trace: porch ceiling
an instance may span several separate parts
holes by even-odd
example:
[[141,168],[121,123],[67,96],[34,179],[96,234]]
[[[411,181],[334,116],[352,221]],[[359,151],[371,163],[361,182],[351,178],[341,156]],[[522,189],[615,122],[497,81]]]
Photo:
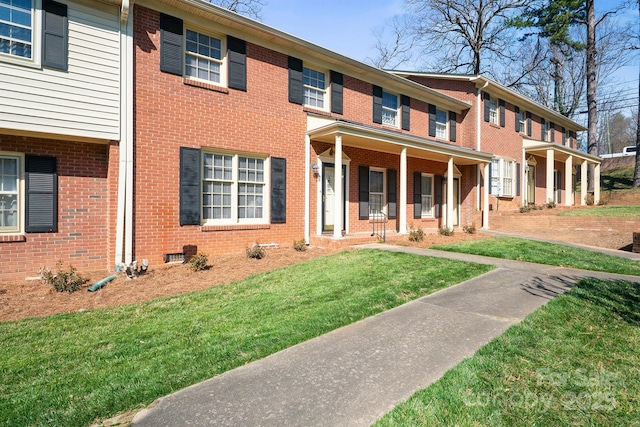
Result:
[[326,125],[306,131],[311,140],[334,144],[336,136],[342,135],[342,146],[355,147],[375,151],[400,155],[403,148],[407,148],[407,157],[426,159],[446,163],[450,157],[454,157],[454,163],[458,165],[470,165],[491,162],[492,154],[477,151],[431,140],[388,130],[371,127],[355,123],[342,121],[334,121]]
[[601,164],[601,158],[567,147],[553,143],[535,140],[525,139],[523,141],[523,145],[526,154],[531,154],[545,158],[547,157],[547,150],[552,149],[554,152],[554,159],[560,161],[566,162],[569,157],[573,156],[573,163],[576,164],[585,161],[592,164]]

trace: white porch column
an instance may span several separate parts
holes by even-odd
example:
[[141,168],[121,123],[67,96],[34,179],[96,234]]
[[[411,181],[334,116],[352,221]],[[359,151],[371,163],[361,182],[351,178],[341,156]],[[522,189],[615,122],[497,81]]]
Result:
[[546,199],[544,203],[555,200],[554,195],[554,151],[550,149],[546,150],[547,155],[546,162]]
[[600,201],[600,169],[601,165],[599,164],[595,164],[594,167],[594,204],[597,205]]
[[449,230],[453,228],[453,181],[454,167],[453,169],[454,162],[453,157],[450,157],[448,161],[447,178],[447,185],[446,204],[447,208],[446,215],[446,226]]
[[334,192],[335,197],[334,202],[334,231],[333,238],[342,238],[342,229],[344,228],[342,223],[344,210],[343,203],[342,161],[342,136],[338,133],[335,137],[335,155],[334,166],[335,177],[334,181],[335,185]]
[[584,160],[581,165],[581,196],[580,205],[582,206],[586,205],[586,199],[588,187],[587,180],[587,162],[588,161]]
[[305,162],[304,166],[305,176],[304,199],[304,238],[307,244],[309,244],[310,234],[310,170],[311,166],[310,153],[310,139],[309,135],[305,135]]
[[490,163],[486,163],[484,166],[484,173],[483,171],[484,178],[484,182],[482,200],[482,229],[489,229],[489,188],[490,184],[489,179],[489,173]]
[[399,172],[400,176],[400,186],[399,209],[399,234],[407,234],[407,151],[406,147],[402,149],[400,157],[400,168]]
[[565,206],[572,206],[574,198],[573,192],[572,181],[572,168],[573,156],[569,156],[565,163]]

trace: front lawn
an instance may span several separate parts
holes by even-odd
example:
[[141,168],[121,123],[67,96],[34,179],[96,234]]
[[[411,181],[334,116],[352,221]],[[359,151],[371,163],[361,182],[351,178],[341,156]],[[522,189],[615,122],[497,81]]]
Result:
[[0,374],[0,425],[83,426],[128,410],[144,407],[159,397],[327,332],[486,272],[494,267],[388,251],[360,250],[341,253],[255,276],[239,282],[213,287],[205,291],[158,299],[139,304],[92,311],[0,323]]
[[443,245],[432,246],[433,249],[487,256],[522,261],[581,269],[631,275],[640,275],[640,262],[578,248],[568,246],[512,237],[497,237],[499,238],[466,241]]
[[586,209],[574,209],[565,211],[558,214],[558,216],[585,217],[604,217],[602,218],[610,217],[633,218],[640,218],[640,206],[603,206]]
[[591,279],[582,281],[567,293],[554,299],[481,349],[473,356],[449,371],[438,381],[398,406],[379,421],[376,426],[635,426],[640,418],[640,285],[622,281],[604,281]]

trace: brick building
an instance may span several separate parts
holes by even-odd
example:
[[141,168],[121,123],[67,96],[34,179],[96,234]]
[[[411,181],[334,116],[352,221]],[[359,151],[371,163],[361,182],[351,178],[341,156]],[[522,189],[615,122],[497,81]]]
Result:
[[255,243],[288,245],[302,237],[311,243],[371,232],[372,223],[384,221],[389,232],[405,234],[411,226],[432,229],[473,224],[488,227],[488,209],[515,209],[527,202],[574,200],[561,192],[573,186],[574,168],[598,161],[575,150],[575,133],[583,127],[481,76],[444,76],[415,73],[391,73],[375,68],[199,0],[139,0],[135,2],[23,0],[0,6],[19,17],[0,24],[17,30],[30,25],[30,40],[0,36],[0,62],[0,120],[0,179],[0,217],[0,280],[34,275],[39,267],[61,260],[82,270],[113,270],[118,263],[147,258],[153,266],[199,251],[214,255],[241,250]]

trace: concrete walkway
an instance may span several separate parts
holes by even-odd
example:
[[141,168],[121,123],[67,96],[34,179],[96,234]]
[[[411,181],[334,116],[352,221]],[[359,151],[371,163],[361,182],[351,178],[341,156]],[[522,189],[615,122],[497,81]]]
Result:
[[497,269],[478,277],[300,344],[162,398],[133,417],[132,426],[369,426],[399,403],[438,379],[448,370],[549,300],[567,290],[582,278],[623,279],[640,283],[640,277],[601,273],[424,249],[378,245],[368,245],[364,247],[406,252],[497,265]]

